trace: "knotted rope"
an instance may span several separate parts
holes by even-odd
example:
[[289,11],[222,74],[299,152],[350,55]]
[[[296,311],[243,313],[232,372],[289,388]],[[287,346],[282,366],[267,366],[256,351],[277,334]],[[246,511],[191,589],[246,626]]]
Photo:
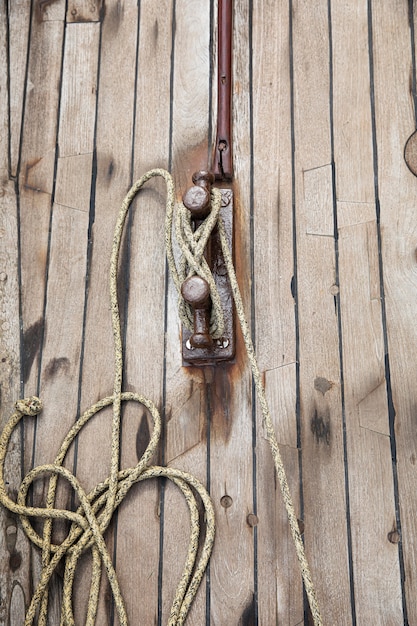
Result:
[[[51,576],[61,560],[65,558],[61,626],[74,626],[72,592],[78,559],[87,550],[91,550],[93,564],[86,620],[86,626],[95,626],[101,577],[103,566],[109,580],[121,626],[127,625],[126,611],[114,568],[103,536],[116,509],[134,484],[150,478],[163,477],[170,479],[183,493],[190,511],[191,532],[185,567],[172,605],[168,626],[181,626],[185,620],[202,578],[212,550],[215,529],[213,505],[207,492],[200,482],[190,474],[171,468],[149,465],[159,443],[161,431],[161,419],[155,404],[140,394],[122,392],[123,355],[117,289],[117,274],[120,244],[126,217],[132,202],[141,187],[153,176],[163,176],[167,187],[165,228],[166,252],[170,272],[179,294],[183,280],[189,275],[198,274],[209,282],[213,307],[210,330],[215,338],[222,335],[224,324],[220,301],[212,276],[203,256],[205,247],[213,228],[217,226],[237,311],[263,417],[263,423],[274,461],[285,504],[304,583],[315,626],[323,626],[306,557],[260,374],[223,224],[220,214],[221,192],[213,188],[211,212],[201,226],[193,233],[188,212],[180,203],[177,213],[175,231],[182,256],[177,268],[174,257],[172,237],[175,199],[173,182],[169,173],[161,169],[154,169],[142,176],[132,187],[123,201],[115,228],[110,265],[110,297],[115,356],[114,393],[91,407],[77,420],[66,436],[53,463],[33,468],[23,479],[15,502],[8,496],[4,480],[4,463],[12,432],[24,416],[36,416],[43,409],[40,400],[34,397],[18,401],[0,437],[0,502],[12,512],[20,516],[23,528],[31,541],[42,549],[42,573],[25,618],[25,626],[30,626],[38,613],[38,625],[47,626],[48,586]],[[101,410],[109,405],[113,406],[111,445],[111,464],[109,477],[87,494],[75,476],[63,466],[68,449],[85,424]],[[119,467],[121,402],[134,401],[146,407],[153,421],[153,429],[148,446],[135,468],[123,469]],[[80,503],[76,512],[54,508],[58,477],[65,479],[75,491]],[[33,482],[45,475],[50,476],[45,508],[27,505],[28,491]],[[52,526],[54,518],[72,522],[67,537],[58,545],[52,543]],[[197,503],[195,493],[199,494],[205,510],[206,530],[200,557],[197,562],[200,529]],[[191,312],[180,298],[180,316],[185,325],[191,329]],[[44,518],[43,536],[38,535],[29,520],[33,517]]]

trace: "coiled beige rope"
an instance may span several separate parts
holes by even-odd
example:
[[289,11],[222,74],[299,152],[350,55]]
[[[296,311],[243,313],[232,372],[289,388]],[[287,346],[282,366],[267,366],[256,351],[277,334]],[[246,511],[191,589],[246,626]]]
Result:
[[[132,201],[142,186],[153,176],[163,176],[167,186],[165,229],[167,259],[172,278],[179,293],[185,276],[197,273],[210,283],[213,306],[211,330],[215,337],[221,336],[224,322],[219,298],[209,269],[203,256],[206,243],[213,228],[217,225],[237,311],[262,411],[263,421],[282,491],[292,533],[315,626],[323,626],[298,525],[278,447],[249,331],[220,213],[221,193],[214,188],[212,195],[212,211],[197,232],[192,231],[188,211],[180,204],[176,221],[176,235],[182,255],[178,270],[174,258],[172,239],[175,200],[173,182],[169,173],[161,169],[153,169],[137,181],[124,199],[115,228],[110,267],[110,295],[115,356],[115,375],[113,395],[103,399],[91,407],[78,419],[65,438],[53,463],[36,467],[27,474],[20,485],[16,502],[8,496],[4,480],[4,464],[10,438],[14,429],[24,416],[35,416],[43,409],[40,400],[34,397],[18,401],[15,408],[0,437],[0,502],[11,511],[19,515],[24,529],[31,541],[42,549],[42,571],[38,586],[33,596],[25,618],[25,626],[31,625],[38,611],[38,625],[46,626],[48,605],[48,583],[59,562],[65,558],[61,626],[74,626],[72,592],[77,563],[82,553],[91,549],[93,564],[86,621],[86,626],[94,626],[96,619],[100,583],[103,566],[109,580],[121,626],[127,625],[126,611],[114,568],[103,537],[115,510],[135,483],[149,478],[162,477],[170,479],[182,492],[189,506],[191,525],[190,541],[185,567],[176,592],[167,626],[181,626],[185,621],[207,565],[213,545],[215,528],[213,507],[209,495],[199,481],[189,474],[170,468],[149,465],[160,439],[161,423],[159,412],[151,401],[139,394],[122,392],[123,355],[117,294],[117,274],[120,245],[125,220]],[[75,476],[62,465],[69,447],[86,423],[103,408],[113,405],[111,449],[111,464],[109,477],[87,494]],[[121,403],[125,401],[135,401],[147,407],[153,421],[153,429],[148,446],[135,467],[122,470],[119,466]],[[67,480],[79,498],[80,505],[76,512],[54,508],[58,476]],[[33,481],[49,475],[49,486],[45,508],[27,506],[28,491]],[[58,545],[52,544],[52,526],[54,518],[72,522],[67,537]],[[205,509],[206,529],[204,542],[199,560],[196,564],[200,530],[195,492],[199,495]],[[42,537],[35,531],[30,521],[33,516],[45,519]],[[185,325],[190,326],[191,312],[180,300],[180,315]]]

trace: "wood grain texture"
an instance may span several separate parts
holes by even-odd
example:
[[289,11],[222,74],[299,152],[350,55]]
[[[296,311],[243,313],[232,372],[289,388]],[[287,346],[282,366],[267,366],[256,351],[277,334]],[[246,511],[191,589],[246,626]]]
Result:
[[[132,209],[127,256],[129,260],[126,309],[126,323],[125,388],[142,393],[153,401],[164,415],[164,340],[165,256],[164,246],[165,182],[152,179],[141,192]],[[129,63],[115,40],[113,54],[106,52],[109,67],[114,64],[114,55],[120,54],[119,63],[125,68],[126,94],[136,96],[129,101],[135,103],[132,151],[132,170],[136,179],[153,166],[169,168],[170,86],[169,82],[172,23],[172,5],[170,1],[156,4],[148,1],[141,3],[140,14],[136,15],[135,3],[131,1],[128,12],[126,7],[117,31],[132,42],[130,50],[132,57]],[[160,583],[161,557],[159,546],[161,532],[160,521],[164,519],[161,509],[161,481],[154,480],[138,485],[120,511],[118,518],[117,547],[117,565],[123,589],[135,588],[135,594],[127,593],[126,599],[131,623],[157,623],[160,598]],[[122,457],[124,466],[131,466],[137,462],[149,440],[152,424],[146,413],[135,405],[126,407],[123,419]],[[137,85],[130,87],[134,74],[133,26],[140,17],[138,32]],[[153,463],[160,463],[162,459],[162,441]],[[168,598],[176,582],[174,578],[168,582]],[[122,166],[120,149],[116,160]],[[109,81],[108,88],[109,97],[113,87]],[[111,117],[111,108],[106,118]],[[138,602],[139,597],[147,600]]]
[[[359,624],[372,620],[388,624],[402,623],[401,584],[397,546],[389,541],[389,534],[396,526],[394,486],[389,435],[389,419],[385,365],[385,357],[378,257],[378,233],[376,221],[376,207],[368,203],[374,196],[371,112],[369,93],[368,7],[366,2],[337,8],[332,13],[334,52],[334,125],[337,196],[346,201],[337,204],[337,216],[339,228],[339,269],[345,417],[346,421],[350,516],[352,537],[352,563],[356,618]],[[346,47],[341,48],[342,32],[350,53],[346,56]],[[367,516],[363,516],[363,500],[367,501]]]
[[[236,364],[215,370],[212,388],[212,408],[210,460],[211,476],[211,490],[217,517],[217,537],[210,569],[211,589],[211,607],[210,622],[214,624],[251,622],[256,614],[254,591],[254,530],[247,522],[247,515],[253,513],[254,504],[252,464],[253,458],[251,382],[246,358],[239,333]],[[249,112],[250,102],[249,50],[248,45],[251,6],[249,2],[235,3],[234,32],[233,75],[236,81],[233,88],[234,167],[235,173],[234,195],[236,244],[238,252],[235,259],[246,313],[250,321],[250,258],[252,242],[250,230],[251,208],[250,184],[251,168]],[[232,500],[221,500],[228,495]]]
[[[177,198],[181,196],[192,183],[191,178],[193,172],[207,167],[208,149],[208,123],[210,107],[210,14],[209,5],[193,0],[186,3],[173,3],[175,26],[175,36],[172,42],[171,61],[172,81],[172,139],[171,166],[177,187]],[[181,326],[177,312],[178,297],[171,280],[168,284],[166,317],[165,376],[166,391],[165,402],[166,436],[164,455],[166,464],[194,474],[205,485],[208,473],[207,442],[207,410],[205,374],[200,368],[182,367],[181,338]],[[161,556],[162,578],[162,622],[166,624],[175,589],[182,573],[189,538],[189,512],[180,501],[177,489],[168,484],[163,503],[165,513],[163,539],[164,552]],[[190,614],[189,622],[196,625],[204,621],[206,613],[206,579],[204,579]],[[160,123],[169,119],[163,108]]]
[[[284,2],[234,0],[233,106],[235,239],[235,264],[284,461],[325,624],[408,626],[416,623],[416,464],[415,394],[416,206],[417,181],[403,160],[404,145],[416,127],[416,3],[399,0],[288,0]],[[28,420],[13,440],[6,470],[11,492],[19,486],[21,471],[51,459],[77,414],[113,390],[113,348],[108,291],[109,256],[118,209],[131,183],[153,166],[171,169],[178,200],[190,184],[192,172],[209,164],[216,113],[216,1],[136,0],[4,0],[0,5],[0,292],[0,380],[2,424],[20,395],[40,394],[46,407],[37,422]],[[154,179],[141,191],[128,220],[120,258],[119,287],[125,355],[124,389],[143,393],[158,404],[164,419],[163,440],[154,461],[189,471],[211,490],[217,517],[217,537],[211,562],[186,624],[305,625],[310,623],[293,545],[258,410],[239,330],[235,362],[214,367],[183,367],[176,292],[165,270],[164,233],[165,185]],[[121,585],[130,624],[165,624],[187,550],[190,514],[175,486],[150,480],[133,487],[105,535]],[[0,623],[19,625],[39,575],[39,550],[30,548],[17,519],[0,511]],[[98,415],[82,432],[67,461],[87,490],[106,477],[109,471],[111,409]],[[121,467],[134,466],[147,443],[153,424],[141,406],[127,404],[122,411]],[[84,622],[91,563],[87,556],[78,569],[74,603],[76,624]],[[97,624],[117,625],[107,578],[103,575]],[[49,623],[59,623],[61,583],[59,574],[52,581]],[[58,502],[73,507],[70,491],[59,489]],[[39,481],[32,497],[42,502],[46,483]]]
[[[254,191],[254,277],[255,299],[254,303],[256,348],[277,435],[296,507],[299,514],[299,476],[296,405],[297,401],[296,336],[294,301],[292,291],[294,268],[291,154],[291,112],[289,24],[289,8],[287,3],[257,3],[253,16],[253,101],[254,123],[253,147],[255,159],[253,175]],[[268,443],[264,439],[258,417],[256,461],[257,485],[257,528],[259,607],[259,622],[266,624],[278,623],[299,624],[303,616],[303,602],[301,581],[280,491],[274,477],[274,469]],[[279,66],[269,61],[280,58]]]
[[[350,624],[351,616],[345,607],[350,605],[350,585],[343,452],[343,429],[337,304],[335,298],[337,281],[334,233],[331,127],[329,99],[331,79],[329,58],[330,52],[328,3],[318,2],[313,16],[304,2],[297,2],[293,22],[294,88],[295,176],[297,280],[296,288],[298,309],[300,377],[300,420],[302,455],[302,490],[303,496],[306,552],[310,560],[325,623]],[[330,526],[337,529],[330,539],[326,529]]]
[[[415,317],[416,287],[416,233],[415,210],[416,179],[408,169],[403,159],[404,144],[415,127],[415,114],[410,86],[411,48],[409,39],[399,37],[399,30],[404,29],[409,18],[406,7],[395,1],[393,5],[378,6],[375,2],[372,7],[372,26],[374,49],[376,142],[378,146],[378,188],[380,207],[382,250],[388,343],[388,355],[392,388],[390,419],[391,423],[391,433],[395,438],[401,522],[401,544],[404,562],[404,582],[407,601],[406,605],[409,623],[413,623],[417,618],[413,577],[417,555],[415,542],[416,530],[415,500],[410,496],[415,489],[414,455],[416,451],[415,412],[416,395],[414,382],[416,374],[416,366],[414,356],[416,342]],[[383,41],[387,31],[393,34],[389,47],[384,46]]]

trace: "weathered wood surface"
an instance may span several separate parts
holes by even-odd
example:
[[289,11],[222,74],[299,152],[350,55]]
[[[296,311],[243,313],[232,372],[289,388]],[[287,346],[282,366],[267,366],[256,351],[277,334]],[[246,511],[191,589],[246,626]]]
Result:
[[[417,122],[415,29],[417,9],[413,0],[288,0],[283,2],[234,0],[234,130],[236,266],[265,384],[326,625],[417,624],[416,380],[417,234],[417,180],[404,164],[403,149]],[[46,405],[37,421],[26,420],[8,455],[7,480],[12,494],[30,467],[51,461],[77,414],[113,391],[113,352],[107,278],[114,223],[120,203],[131,183],[151,167],[165,167],[173,173],[180,198],[195,170],[207,167],[214,130],[216,91],[215,51],[216,2],[141,0],[0,0],[0,346],[1,424],[5,422],[16,398],[37,393]],[[142,192],[128,222],[121,259],[120,288],[125,346],[124,388],[151,397],[164,415],[163,444],[155,461],[191,472],[210,488],[217,516],[217,538],[212,558],[187,623],[227,625],[309,624],[295,553],[239,334],[236,362],[214,368],[183,368],[175,291],[164,270],[164,185],[154,181]],[[165,624],[188,544],[188,512],[174,486],[148,480],[133,487],[105,536],[119,576],[130,624]],[[0,623],[21,625],[41,566],[38,550],[30,546],[16,517],[0,510]],[[83,431],[67,462],[87,490],[109,474],[111,411],[105,411]],[[134,465],[146,446],[152,423],[137,406],[125,406],[122,429],[122,467]],[[90,561],[81,560],[74,601],[76,623],[84,623]],[[117,624],[108,581],[103,577],[97,623]],[[59,624],[61,582],[58,575],[52,579],[50,625]],[[72,506],[72,494],[65,488],[59,490],[59,505]],[[39,480],[32,498],[41,504],[47,483]]]

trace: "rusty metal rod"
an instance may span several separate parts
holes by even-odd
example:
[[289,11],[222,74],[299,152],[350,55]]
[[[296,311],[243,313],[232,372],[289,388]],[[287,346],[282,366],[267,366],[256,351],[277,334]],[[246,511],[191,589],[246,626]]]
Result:
[[231,119],[232,72],[232,35],[233,13],[233,0],[218,0],[218,56],[217,121],[216,141],[214,146],[213,165],[213,171],[217,180],[232,180],[233,174]]

